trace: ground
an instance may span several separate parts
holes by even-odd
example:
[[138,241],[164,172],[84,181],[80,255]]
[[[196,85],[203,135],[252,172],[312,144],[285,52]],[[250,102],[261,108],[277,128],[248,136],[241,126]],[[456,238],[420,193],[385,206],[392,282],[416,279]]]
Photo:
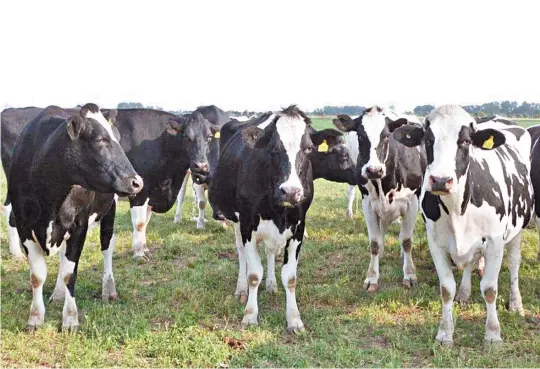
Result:
[[[154,214],[148,228],[148,238],[151,255],[146,263],[138,264],[131,257],[131,228],[128,203],[121,201],[117,214],[117,242],[114,264],[119,301],[105,306],[101,300],[102,257],[99,248],[99,230],[95,229],[88,237],[82,257],[76,291],[81,323],[79,333],[73,336],[60,333],[62,305],[48,303],[44,327],[32,336],[23,333],[31,301],[28,264],[10,259],[6,242],[5,221],[1,221],[1,299],[2,366],[83,367],[170,367],[174,366],[217,367],[299,367],[312,366],[335,367],[377,366],[392,367],[537,367],[540,363],[540,264],[536,260],[538,237],[533,227],[526,230],[522,241],[523,259],[520,274],[521,291],[526,312],[525,319],[505,309],[509,296],[509,276],[506,260],[501,270],[497,303],[504,343],[498,350],[486,350],[483,345],[485,306],[479,291],[479,277],[474,274],[471,301],[466,307],[455,306],[456,327],[454,348],[443,348],[434,344],[441,308],[437,275],[428,251],[424,225],[419,216],[413,242],[413,252],[419,283],[418,289],[403,290],[398,240],[398,226],[392,225],[386,240],[385,257],[381,263],[381,290],[376,294],[368,294],[361,289],[370,260],[366,230],[361,212],[355,212],[355,219],[345,219],[346,185],[317,180],[315,198],[308,215],[307,226],[309,237],[301,251],[296,297],[307,331],[297,336],[287,334],[285,327],[285,294],[280,283],[277,294],[265,293],[263,281],[259,297],[259,326],[240,330],[243,308],[234,298],[238,270],[233,228],[223,229],[210,219],[206,231],[196,231],[194,222],[186,220],[196,214],[190,190],[183,208],[184,221],[179,225],[172,222],[175,208],[163,215]],[[53,291],[59,260],[52,256],[48,261],[49,273],[45,288],[45,299]],[[328,120],[313,122],[317,127],[328,126]],[[1,175],[2,200],[5,195],[5,178]],[[462,275],[456,270],[456,281]]]

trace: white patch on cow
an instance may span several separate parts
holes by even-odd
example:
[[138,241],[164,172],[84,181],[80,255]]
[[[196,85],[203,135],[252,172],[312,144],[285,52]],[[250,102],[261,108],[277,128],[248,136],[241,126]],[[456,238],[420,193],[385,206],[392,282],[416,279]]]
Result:
[[190,173],[191,172],[187,171],[178,194],[177,199],[177,206],[175,215],[174,219],[174,223],[179,223],[182,219],[182,207],[186,192],[188,179],[189,179]]
[[111,141],[117,142],[118,144],[118,141],[113,132],[111,123],[107,121],[101,112],[102,111],[95,112],[95,113],[88,110],[86,114],[86,118],[90,118],[93,119],[103,126],[103,127],[108,133],[110,137]]
[[102,253],[104,264],[104,271],[102,279],[102,299],[107,302],[111,299],[116,299],[117,295],[113,271],[113,256],[115,245],[116,236],[113,234],[111,238],[107,249],[103,250]]
[[383,178],[386,173],[385,163],[380,161],[377,155],[376,150],[380,143],[380,136],[386,125],[386,116],[383,112],[379,112],[374,106],[371,111],[363,115],[362,120],[362,125],[365,131],[370,144],[370,154],[368,162],[361,169],[363,177],[367,178],[367,167],[380,168],[383,170]]
[[33,295],[28,322],[29,326],[34,327],[44,325],[45,307],[43,299],[43,288],[47,275],[47,267],[45,261],[45,256],[43,251],[37,242],[26,239],[23,244],[28,249],[28,261],[30,265],[30,272],[31,274],[30,279],[32,287],[32,295]]
[[242,239],[240,228],[240,223],[236,222],[238,223],[234,223],[235,237],[236,245],[238,254],[239,266],[237,283],[237,287],[235,292],[235,296],[241,300],[241,303],[243,299],[247,298],[248,293],[247,274],[247,262],[245,254],[244,245]]
[[264,122],[260,123],[257,127],[261,129],[265,129],[274,119],[276,115],[277,114],[271,114]]
[[132,246],[134,254],[134,257],[144,257],[145,252],[147,251],[146,238],[146,228],[150,219],[151,213],[148,206],[149,198],[147,198],[145,202],[142,206],[134,206],[130,209],[131,217],[133,228],[133,242]]
[[302,137],[305,133],[306,124],[303,118],[298,117],[281,116],[278,120],[276,126],[277,132],[284,147],[289,161],[291,171],[287,180],[278,187],[286,191],[286,192],[290,192],[294,190],[300,190],[301,195],[303,196],[303,187],[302,185],[296,169],[296,157],[302,148],[300,146]]
[[[63,242],[59,245],[55,244],[53,245],[51,244],[52,240],[53,222],[54,221],[50,221],[48,226],[46,230],[46,247],[49,251],[49,255],[55,255],[59,250],[65,242],[70,236],[68,231],[64,236]],[[37,242],[37,238],[34,231],[32,229],[32,233],[35,241]]]
[[99,223],[100,222],[96,222],[96,219],[98,215],[97,213],[94,213],[89,216],[88,225],[88,232],[92,231]]
[[205,229],[205,217],[206,197],[206,193],[207,184],[200,185],[200,184],[193,183],[193,187],[195,198],[199,211],[199,216],[195,219],[197,223],[196,225],[197,229]]
[[11,254],[13,258],[18,259],[22,259],[26,258],[21,248],[19,235],[16,227],[9,226],[9,220],[13,205],[9,204],[4,207],[5,216],[6,218],[6,222],[8,229],[8,239],[9,249]]

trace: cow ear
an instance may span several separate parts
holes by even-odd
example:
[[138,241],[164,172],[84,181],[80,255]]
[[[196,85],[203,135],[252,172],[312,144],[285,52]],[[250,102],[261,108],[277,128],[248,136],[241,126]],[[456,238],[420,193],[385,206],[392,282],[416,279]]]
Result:
[[[104,116],[111,125],[113,125],[116,123],[117,113],[118,113],[117,110],[113,109],[110,110],[103,114]],[[103,113],[103,111],[101,112]]]
[[340,131],[345,132],[356,131],[356,129],[357,123],[349,116],[344,114],[340,114],[339,116],[338,114],[336,119],[333,119],[333,123]]
[[74,140],[79,137],[82,131],[84,130],[87,119],[83,117],[80,115],[74,115],[69,118],[68,119],[66,128],[69,136],[72,140]]
[[167,125],[167,127],[166,131],[169,135],[176,136],[181,130],[182,124],[174,120],[170,119]]
[[471,140],[474,146],[486,150],[490,150],[499,147],[505,143],[506,139],[503,133],[499,131],[494,129],[488,128],[489,129],[478,130],[471,134]]
[[419,145],[422,143],[424,136],[424,129],[417,125],[403,125],[393,131],[393,135],[395,140],[409,147],[414,147]]
[[[340,143],[340,138],[342,137],[343,133],[337,130],[333,129],[325,129],[320,131],[314,132],[310,134],[310,137],[314,145],[314,146],[318,147],[318,151],[327,151],[329,147],[332,147]],[[320,147],[323,143],[327,146]]]
[[396,120],[392,121],[391,119],[387,117],[386,120],[386,122],[390,132],[392,132],[398,128],[406,124],[408,124],[408,122],[406,118],[400,118]]
[[266,147],[269,141],[268,135],[265,135],[265,131],[255,126],[245,128],[242,132],[242,135],[245,141],[252,147],[258,149]]
[[209,123],[209,126],[213,136],[215,137],[213,138],[220,138],[220,131],[222,127],[220,126]]

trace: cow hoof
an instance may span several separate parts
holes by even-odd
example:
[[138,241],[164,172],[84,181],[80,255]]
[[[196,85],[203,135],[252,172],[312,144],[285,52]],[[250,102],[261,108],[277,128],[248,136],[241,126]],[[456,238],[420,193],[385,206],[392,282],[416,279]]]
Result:
[[66,334],[76,334],[78,331],[79,325],[63,325],[62,328],[62,332]]
[[118,298],[118,297],[117,293],[112,293],[108,294],[103,294],[102,297],[102,301],[104,304],[108,304],[117,300]]
[[245,329],[249,327],[250,326],[256,326],[258,325],[257,316],[256,314],[247,314],[249,315],[245,315],[241,323],[242,328]]
[[503,347],[503,340],[501,339],[485,339],[484,342],[484,349],[489,351],[496,350],[497,350]]
[[25,329],[25,330],[27,334],[32,334],[36,332],[38,328],[38,326],[32,324],[28,324]]
[[345,217],[346,215],[346,218],[353,218],[353,211],[351,209],[347,209],[346,213]]
[[287,327],[287,333],[292,334],[298,334],[305,331],[305,328],[303,324],[301,323],[300,325],[296,326]]
[[54,302],[52,303],[63,302],[65,301],[65,288],[61,288],[63,289],[55,289],[51,295],[49,299],[49,303]]
[[403,286],[407,289],[416,288],[418,285],[418,283],[416,279],[403,279]]
[[267,283],[266,286],[266,291],[270,293],[277,293],[278,289],[276,281],[271,283]]
[[228,225],[226,221],[218,221],[218,223],[223,229],[227,229],[228,227]]
[[436,339],[435,342],[438,345],[442,347],[446,347],[449,348],[453,347],[453,341],[446,340],[442,340]]
[[173,222],[176,223],[180,223],[182,220],[182,216],[180,215],[176,215],[174,218]]
[[236,297],[241,304],[246,304],[247,300],[247,292],[242,292],[244,291],[235,293],[235,299]]
[[379,285],[380,284],[376,283],[365,282],[364,285],[364,289],[369,293],[374,293],[378,291],[379,289]]
[[523,306],[521,301],[511,300],[508,305],[508,307],[507,307],[510,312],[517,312],[520,316],[524,316],[524,311]]
[[197,222],[196,229],[200,230],[204,230],[205,229],[205,225],[204,222],[200,223],[202,222]]

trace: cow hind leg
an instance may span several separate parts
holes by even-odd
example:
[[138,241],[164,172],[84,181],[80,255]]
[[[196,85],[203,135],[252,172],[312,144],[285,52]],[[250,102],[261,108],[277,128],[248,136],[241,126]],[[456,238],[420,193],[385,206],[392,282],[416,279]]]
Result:
[[17,229],[12,218],[10,222],[12,210],[12,205],[7,203],[4,208],[8,230],[7,237],[8,235],[8,240],[9,250],[13,258],[17,260],[22,260],[27,259],[21,248],[20,240]]
[[151,215],[151,211],[149,211],[148,203],[149,199],[146,199],[145,204],[138,206],[134,206],[130,209],[133,228],[133,247],[134,258],[141,260],[145,258],[145,254],[148,250],[146,242],[146,229]]
[[414,196],[406,213],[404,214],[399,237],[401,245],[401,251],[403,255],[403,271],[404,275],[403,282],[403,287],[409,288],[417,286],[417,277],[415,273],[415,268],[412,256],[412,237],[415,225],[416,217],[418,210],[418,198]]
[[59,265],[60,265],[57,276],[56,284],[52,294],[49,299],[49,303],[52,302],[56,303],[57,302],[65,302],[65,294],[66,292],[65,283],[63,279],[61,266],[64,258],[65,258],[66,247],[66,243],[64,241],[58,251],[59,261]]
[[177,199],[177,206],[175,215],[174,219],[174,223],[178,223],[181,222],[182,218],[182,207],[186,192],[187,184],[189,177],[189,171],[187,171],[178,194]]
[[206,204],[205,185],[194,184],[193,183],[193,187],[199,212],[198,218],[195,218],[196,222],[196,227],[201,230],[205,228],[205,212]]
[[247,301],[248,292],[247,279],[247,263],[245,253],[244,245],[242,239],[240,228],[240,223],[234,223],[235,234],[236,244],[238,255],[239,269],[238,274],[237,285],[235,293],[236,298],[238,298],[241,304],[245,304]]
[[[286,295],[286,309],[287,331],[290,333],[297,333],[305,330],[297,304],[295,292],[297,280],[297,274],[298,256],[301,246],[301,240],[299,240],[295,237],[288,241],[288,244],[285,250],[284,261],[281,274],[282,280]],[[301,232],[297,232],[297,235],[302,236],[303,234],[303,229]]]
[[465,267],[463,273],[461,281],[458,292],[455,298],[455,301],[463,305],[468,303],[470,297],[472,286],[471,280],[474,262],[471,262]]
[[494,239],[486,240],[487,243],[485,255],[485,260],[486,262],[484,274],[480,283],[481,292],[486,304],[485,344],[492,344],[502,341],[499,323],[496,308],[496,301],[498,293],[498,278],[502,262],[504,249],[502,240]]
[[30,266],[30,279],[32,287],[32,302],[27,327],[27,332],[32,332],[44,324],[45,308],[43,297],[43,288],[47,275],[47,266],[46,266],[44,253],[40,246],[35,242],[31,240],[26,240],[24,244],[28,252],[27,256]]
[[368,292],[376,292],[379,288],[379,261],[380,251],[384,244],[384,234],[380,227],[379,217],[373,212],[368,198],[364,198],[362,201],[363,210],[367,225],[370,245],[370,255],[371,257],[366,279],[364,281],[363,288]]
[[249,293],[246,307],[244,312],[244,316],[242,322],[242,326],[245,327],[258,324],[258,305],[257,298],[259,285],[263,277],[263,269],[257,249],[255,232],[251,232],[251,235],[246,237],[243,229],[242,231],[242,238],[245,240],[244,247],[246,255],[247,264],[248,282]]
[[511,286],[510,293],[509,310],[514,312],[518,312],[522,316],[524,316],[524,311],[522,303],[522,300],[519,288],[519,271],[521,260],[521,251],[520,247],[521,241],[521,234],[520,234],[507,244],[507,256],[510,274],[510,280]]
[[268,274],[266,280],[266,290],[267,292],[276,293],[277,291],[277,283],[275,273],[275,258],[276,256],[274,252],[267,247],[265,247],[265,250],[267,258],[267,270]]
[[348,204],[346,213],[346,217],[349,218],[353,218],[353,207],[355,196],[356,186],[349,185],[347,190]]
[[102,279],[102,301],[105,303],[116,300],[118,296],[116,291],[115,282],[113,271],[113,256],[115,245],[114,224],[115,220],[116,200],[111,206],[108,212],[102,220],[100,230],[100,238],[101,248],[104,264],[104,271]]

